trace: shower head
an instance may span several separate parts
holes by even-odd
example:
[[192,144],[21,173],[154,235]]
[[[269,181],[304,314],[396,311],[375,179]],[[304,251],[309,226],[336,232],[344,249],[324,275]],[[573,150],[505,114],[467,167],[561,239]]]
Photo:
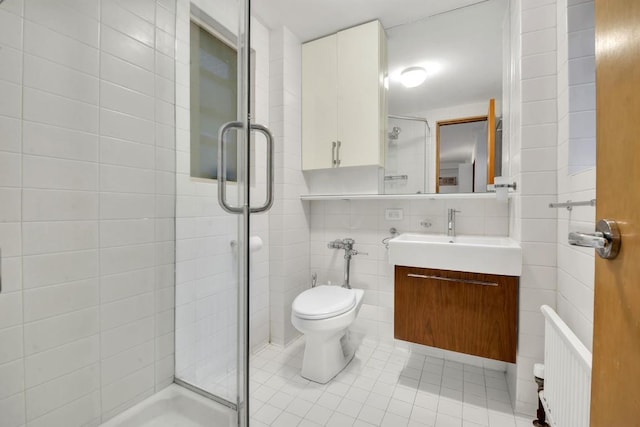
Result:
[[392,140],[397,140],[401,131],[401,128],[397,126],[394,126],[391,132],[389,132],[389,139]]

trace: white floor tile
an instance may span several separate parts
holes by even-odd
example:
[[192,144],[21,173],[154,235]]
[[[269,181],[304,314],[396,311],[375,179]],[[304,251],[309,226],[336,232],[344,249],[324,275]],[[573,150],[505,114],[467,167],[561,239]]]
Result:
[[385,414],[385,410],[365,405],[357,418],[376,426],[380,425]]
[[257,421],[270,425],[282,412],[282,410],[268,404],[265,404],[257,411],[254,417]]
[[337,412],[335,412],[328,421],[327,426],[336,427],[351,427],[355,423],[356,419],[347,415]]
[[279,415],[271,425],[273,427],[293,427],[298,425],[302,420],[302,418],[298,416],[285,412],[284,412]]
[[[325,385],[306,380],[300,376],[304,340],[300,340],[285,349],[268,345],[252,358],[251,377],[251,405],[252,425],[259,427],[313,427],[317,426],[340,427],[345,426],[364,427],[379,426],[466,427],[530,427],[530,418],[514,416],[504,373],[421,355],[413,355],[407,351],[377,344],[370,340],[361,345],[351,363],[335,378]],[[220,384],[228,379],[217,379]]]

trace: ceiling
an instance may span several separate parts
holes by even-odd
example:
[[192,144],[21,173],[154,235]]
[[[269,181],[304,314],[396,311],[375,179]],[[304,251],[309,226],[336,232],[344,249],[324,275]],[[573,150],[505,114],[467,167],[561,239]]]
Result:
[[264,24],[273,29],[285,26],[300,38],[303,43],[354,25],[377,19],[381,21],[384,28],[389,28],[406,23],[473,4],[482,2],[487,0],[253,0],[252,5],[254,14],[260,18]]
[[[505,0],[255,0],[252,4],[254,14],[269,28],[274,29],[284,26],[297,35],[302,42],[311,40],[363,22],[379,19],[386,30],[388,42],[388,63],[390,76],[389,107],[390,114],[411,115],[423,115],[426,111],[458,105],[487,101],[491,97],[501,99],[502,81],[502,23],[507,4]],[[436,63],[439,68],[423,85],[412,89],[404,88],[396,78],[400,70],[410,66],[420,65],[425,63]]]

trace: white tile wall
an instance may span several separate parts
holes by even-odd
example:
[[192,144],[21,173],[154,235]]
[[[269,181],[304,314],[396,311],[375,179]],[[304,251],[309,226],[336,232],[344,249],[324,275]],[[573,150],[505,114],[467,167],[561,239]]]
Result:
[[519,240],[523,249],[523,271],[520,284],[519,342],[517,365],[508,367],[507,377],[515,410],[522,413],[533,414],[537,406],[536,386],[533,380],[532,364],[543,360],[543,320],[539,310],[540,304],[556,305],[556,270],[557,212],[548,208],[547,204],[557,198],[557,174],[558,92],[560,85],[557,80],[557,21],[555,0],[537,2],[516,0],[511,3],[511,60],[512,80],[509,88],[511,177],[518,183],[518,194],[512,201],[510,235]]
[[[565,241],[569,230],[591,231],[594,226],[594,208],[579,208],[573,211],[547,209],[548,203],[558,200],[587,200],[595,197],[594,149],[595,145],[595,104],[594,71],[593,1],[568,5],[566,0],[551,0],[541,3],[512,1],[512,22],[515,38],[511,53],[519,59],[518,48],[522,47],[521,69],[514,82],[511,112],[522,117],[522,128],[516,121],[512,142],[512,176],[520,182],[520,194],[514,201],[512,234],[522,240],[525,262],[521,284],[521,294],[519,351],[517,368],[510,368],[508,378],[516,410],[531,414],[536,406],[535,385],[532,380],[532,364],[543,360],[543,319],[538,308],[543,303],[553,306],[587,346],[591,348],[593,300],[593,251],[570,247]],[[574,174],[585,167],[586,171]],[[522,148],[513,150],[520,143]]]
[[[569,72],[559,72],[559,106],[563,107],[558,112],[560,129],[557,148],[558,196],[559,200],[588,200],[596,198],[595,185],[595,66],[593,62],[595,51],[594,14],[594,1],[588,1],[577,3],[558,0],[558,28],[560,36],[558,41],[559,59],[558,68]],[[570,212],[564,209],[558,210],[558,231],[557,235],[558,267],[557,273],[558,291],[557,312],[588,348],[592,349],[593,329],[594,266],[594,251],[568,245],[566,238],[569,231],[592,232],[595,226],[595,207],[579,207]]]
[[[2,250],[3,291],[0,297],[0,426],[47,426],[96,425],[173,380],[173,308],[165,296],[173,294],[173,240],[174,216],[170,201],[175,187],[163,185],[166,170],[170,170],[175,145],[173,120],[162,113],[173,106],[173,93],[156,93],[154,80],[161,84],[172,77],[173,51],[156,52],[156,13],[163,29],[172,27],[174,11],[152,1],[145,2],[149,14],[145,17],[130,14],[113,0],[90,1],[68,0],[54,4],[44,0],[5,1],[0,7],[0,53],[3,66],[0,75],[0,172],[0,246]],[[156,136],[156,126],[164,132]]]
[[[354,256],[351,267],[351,286],[365,290],[364,303],[352,330],[387,344],[394,345],[393,322],[394,305],[393,296],[393,266],[389,264],[387,251],[381,240],[390,235],[389,230],[393,226],[400,232],[415,232],[446,233],[447,209],[452,208],[461,211],[456,218],[456,229],[461,234],[505,236],[509,235],[508,224],[508,204],[492,199],[459,199],[446,200],[392,201],[365,201],[361,200],[311,201],[310,246],[311,272],[317,272],[319,283],[343,284],[344,251],[327,248],[327,242],[348,237],[356,240],[355,249],[368,254]],[[386,208],[402,208],[404,219],[400,221],[385,220]],[[421,226],[421,222],[431,223],[430,227]]]
[[310,286],[309,265],[309,207],[307,203],[301,202],[299,196],[309,192],[301,169],[301,42],[286,28],[282,27],[271,32],[270,43],[270,94],[269,103],[271,120],[270,125],[276,141],[275,163],[276,167],[275,180],[275,199],[269,220],[271,247],[269,263],[270,273],[270,303],[271,311],[270,326],[271,342],[284,346],[300,334],[290,323],[291,307],[294,298],[303,290]]

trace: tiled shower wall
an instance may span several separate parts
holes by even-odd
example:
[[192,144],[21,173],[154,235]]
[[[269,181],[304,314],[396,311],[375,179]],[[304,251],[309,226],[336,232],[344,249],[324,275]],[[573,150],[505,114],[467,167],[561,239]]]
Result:
[[5,0],[0,6],[0,196],[0,247],[2,251],[2,289],[0,304],[0,423],[2,427],[96,425],[173,381],[174,211],[174,60],[175,2],[170,0],[133,2],[109,0]]

